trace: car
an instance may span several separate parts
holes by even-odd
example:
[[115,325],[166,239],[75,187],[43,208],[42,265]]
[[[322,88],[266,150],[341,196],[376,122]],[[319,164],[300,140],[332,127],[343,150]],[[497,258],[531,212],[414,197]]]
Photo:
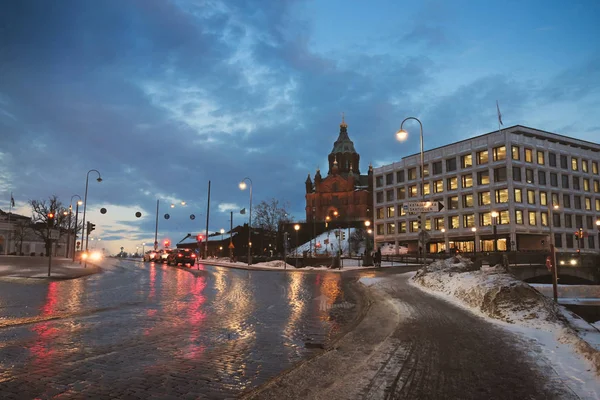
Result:
[[183,264],[181,265],[190,264],[191,267],[196,263],[196,254],[190,249],[174,249],[167,257],[167,265],[178,266],[176,265]]
[[155,259],[157,256],[157,252],[154,250],[149,250],[151,251],[147,251],[143,256],[143,261],[146,262],[150,262],[155,261]]
[[174,250],[171,249],[162,249],[158,251],[155,257],[155,262],[162,263],[166,263],[168,255]]

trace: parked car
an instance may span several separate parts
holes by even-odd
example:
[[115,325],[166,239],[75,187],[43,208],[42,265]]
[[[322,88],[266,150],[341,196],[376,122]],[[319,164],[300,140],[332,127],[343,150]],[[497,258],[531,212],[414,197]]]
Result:
[[167,257],[167,265],[171,265],[176,266],[180,264],[184,265],[189,263],[191,267],[196,263],[196,254],[192,250],[188,249],[174,249]]
[[147,251],[143,256],[143,261],[146,262],[150,262],[155,261],[155,259],[157,256],[157,252],[154,250],[149,250],[151,251]]
[[155,262],[162,263],[166,263],[168,255],[174,250],[171,249],[162,249],[158,251],[156,256],[155,257]]

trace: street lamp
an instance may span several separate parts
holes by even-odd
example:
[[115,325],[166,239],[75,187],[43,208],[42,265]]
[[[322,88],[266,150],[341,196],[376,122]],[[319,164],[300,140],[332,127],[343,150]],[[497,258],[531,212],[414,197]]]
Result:
[[[423,128],[422,124],[420,120],[414,117],[407,117],[402,121],[400,129],[396,133],[396,137],[398,141],[403,141],[407,140],[408,136],[408,132],[403,129],[403,124],[408,120],[414,120],[418,122],[420,126],[420,159],[421,181],[421,198],[423,202],[425,197],[424,190],[425,183],[424,172],[424,151],[423,132]],[[425,243],[421,243],[423,254],[425,249]],[[423,212],[420,216],[420,221],[423,221]],[[422,225],[421,228],[421,233],[426,228]],[[421,242],[421,235],[419,235],[419,241]]]
[[143,248],[142,252],[142,255],[146,254],[145,253],[145,247],[146,243],[144,243],[146,242],[142,243],[142,250]]
[[[97,181],[102,183],[102,179],[99,171],[94,169],[92,169],[87,172],[86,179],[86,186],[84,198],[84,204],[83,219],[81,246],[83,247],[84,236],[86,227],[86,216],[87,200],[88,188],[89,174],[92,172],[96,172],[98,175]],[[86,243],[86,252],[87,250],[87,241]],[[86,262],[84,262],[84,266],[86,266]]]
[[474,236],[474,253],[478,252],[477,251],[477,244],[476,233],[477,229],[476,227],[472,227],[471,231],[473,232]]
[[444,245],[444,247],[445,253],[449,253],[448,249],[449,250],[447,245],[446,244],[446,233],[445,235],[446,230],[445,228],[441,228],[441,231],[443,235]]
[[[223,243],[224,239],[224,237],[225,229],[223,228],[221,228],[220,231],[222,238],[221,243]],[[221,247],[220,245],[220,250],[222,250],[222,245]],[[222,251],[221,252],[221,257],[222,255]]]
[[365,255],[364,259],[363,266],[369,266],[373,264],[373,261],[371,256],[369,247],[370,241],[370,236],[371,232],[372,232],[370,228],[371,222],[367,219],[364,223],[364,224],[367,230],[367,235],[365,249]]
[[252,191],[253,187],[252,180],[248,177],[246,177],[240,182],[239,187],[241,190],[245,190],[247,186],[245,180],[249,181],[250,185],[249,193],[250,197],[249,217],[248,234],[248,266],[252,265],[251,264],[251,238],[252,230],[251,226],[252,210]]
[[298,245],[299,247],[298,231],[300,230],[300,226],[299,224],[295,224],[294,227],[295,232],[296,230],[296,249],[295,247],[296,268],[298,268]]
[[558,300],[558,292],[557,283],[558,279],[557,266],[556,253],[555,244],[555,240],[553,232],[553,211],[559,209],[559,206],[555,204],[551,206],[550,201],[548,204],[548,216],[549,220],[548,222],[550,230],[550,247],[553,267],[552,270],[553,294],[554,300],[557,304]]
[[494,241],[493,250],[495,252],[499,251],[497,249],[497,219],[499,215],[499,213],[495,211],[492,211],[491,215],[492,219],[493,231],[493,237]]

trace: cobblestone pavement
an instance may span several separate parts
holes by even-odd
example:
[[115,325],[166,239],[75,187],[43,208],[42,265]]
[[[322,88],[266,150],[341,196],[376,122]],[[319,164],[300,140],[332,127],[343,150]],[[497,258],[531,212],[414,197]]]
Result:
[[103,273],[76,280],[45,282],[0,282],[0,391],[2,399],[50,398],[93,399],[159,399],[233,398],[271,378],[301,360],[319,351],[318,346],[340,332],[357,314],[357,299],[352,296],[352,278],[324,272],[306,274],[234,270],[221,267],[204,267],[204,272],[196,275],[181,269],[129,261]]

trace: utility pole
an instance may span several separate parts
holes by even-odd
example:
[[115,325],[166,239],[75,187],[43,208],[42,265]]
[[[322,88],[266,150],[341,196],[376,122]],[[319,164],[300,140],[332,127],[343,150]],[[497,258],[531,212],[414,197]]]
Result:
[[205,258],[207,258],[208,254],[208,233],[209,223],[210,203],[210,194],[211,182],[209,179],[208,186],[208,194],[207,213],[206,223],[206,227],[205,254]]

